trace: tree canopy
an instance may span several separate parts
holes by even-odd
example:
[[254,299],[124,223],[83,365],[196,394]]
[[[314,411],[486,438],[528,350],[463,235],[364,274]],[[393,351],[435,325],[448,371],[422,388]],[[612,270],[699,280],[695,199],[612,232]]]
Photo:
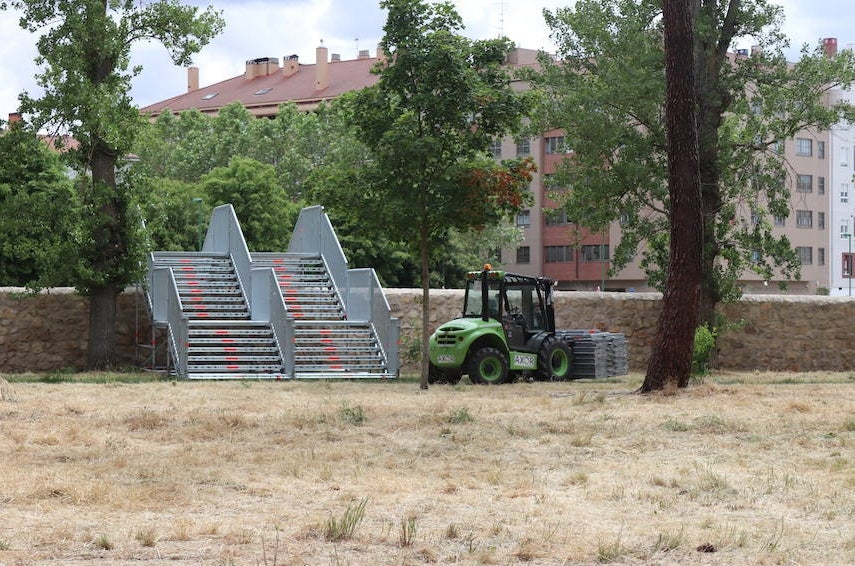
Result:
[[17,121],[0,134],[0,235],[0,286],[26,286],[34,288],[69,284],[73,279],[73,265],[67,262],[68,257],[73,257],[74,245],[78,235],[75,230],[78,203],[72,182],[68,177],[58,154],[52,151],[34,133]]
[[[800,61],[789,65],[783,53],[788,41],[780,33],[783,9],[765,0],[731,0],[698,3],[694,36],[704,248],[700,321],[715,324],[714,305],[739,297],[738,279],[746,270],[764,276],[800,277],[800,264],[790,241],[772,231],[772,218],[788,216],[793,181],[778,147],[804,128],[826,129],[843,117],[851,117],[852,109],[842,105],[824,106],[822,98],[832,88],[849,86],[855,76],[855,61],[848,51],[835,58],[826,58],[820,48],[803,48]],[[544,71],[534,79],[544,95],[544,124],[565,129],[566,144],[575,152],[558,173],[562,184],[572,189],[556,196],[572,220],[598,230],[620,219],[622,235],[614,254],[613,272],[639,257],[651,283],[662,287],[668,263],[671,203],[666,184],[665,83],[661,0],[578,0],[574,7],[544,12],[558,46],[558,61],[543,57]],[[734,43],[746,37],[755,47],[751,56],[735,56]]]

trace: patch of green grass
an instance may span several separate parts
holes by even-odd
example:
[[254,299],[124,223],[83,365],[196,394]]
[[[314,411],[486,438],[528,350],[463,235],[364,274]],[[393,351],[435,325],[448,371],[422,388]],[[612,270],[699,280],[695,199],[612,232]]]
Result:
[[344,422],[354,426],[362,426],[367,420],[363,407],[360,405],[350,406],[347,401],[343,401],[339,411],[339,416]]
[[128,384],[148,383],[172,380],[170,376],[153,372],[143,372],[135,369],[125,372],[121,371],[107,372],[75,372],[75,370],[66,368],[61,370],[44,373],[3,374],[2,376],[10,383],[45,383],[49,384],[66,383],[113,384],[119,383]]
[[462,408],[455,409],[450,412],[445,421],[450,424],[462,424],[474,422],[474,418],[466,407],[460,407]]
[[340,518],[331,517],[327,520],[324,535],[325,540],[333,542],[351,538],[364,517],[368,498],[364,498],[358,502],[352,502],[349,504]]
[[665,430],[668,430],[674,432],[687,432],[689,429],[689,425],[682,421],[677,420],[673,418],[669,418],[662,426]]
[[401,529],[399,535],[399,545],[401,548],[412,546],[415,540],[417,529],[417,520],[415,516],[411,514],[401,520]]
[[95,546],[104,550],[111,550],[114,548],[114,544],[109,538],[106,534],[101,534],[94,542]]

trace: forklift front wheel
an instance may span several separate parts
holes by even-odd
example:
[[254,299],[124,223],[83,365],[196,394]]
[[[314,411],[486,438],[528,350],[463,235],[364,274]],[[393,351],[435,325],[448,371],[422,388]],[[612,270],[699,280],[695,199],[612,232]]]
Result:
[[499,349],[492,347],[484,347],[473,353],[470,359],[469,366],[469,376],[471,381],[476,384],[483,383],[496,385],[503,383],[507,380],[509,369],[507,357]]

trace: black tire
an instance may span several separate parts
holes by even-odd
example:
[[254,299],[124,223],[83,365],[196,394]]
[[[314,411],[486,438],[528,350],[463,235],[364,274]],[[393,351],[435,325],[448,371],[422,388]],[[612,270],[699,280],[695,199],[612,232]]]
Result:
[[547,380],[564,381],[571,379],[572,365],[572,352],[569,346],[561,340],[553,337],[547,337],[542,344],[538,356],[538,363],[537,378],[541,380]]
[[482,383],[496,385],[503,383],[508,379],[509,367],[507,356],[501,350],[491,347],[484,347],[474,352],[470,357],[468,366],[469,370],[469,377],[472,382],[478,384]]
[[462,377],[459,369],[453,370],[448,370],[442,369],[431,363],[429,365],[429,369],[428,384],[449,384],[454,385],[458,383]]

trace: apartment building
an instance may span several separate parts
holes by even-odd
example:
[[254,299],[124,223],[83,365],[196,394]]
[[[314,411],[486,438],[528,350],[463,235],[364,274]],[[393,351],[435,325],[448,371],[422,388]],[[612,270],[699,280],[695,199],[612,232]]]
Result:
[[[855,228],[855,200],[849,201],[855,157],[855,129],[843,124],[828,132],[804,131],[781,147],[787,161],[786,181],[792,192],[789,216],[774,219],[773,233],[789,237],[802,262],[802,280],[786,283],[788,293],[813,294],[819,289],[829,289],[832,294],[847,294],[855,256],[855,246],[849,249]],[[549,198],[548,179],[556,170],[557,164],[569,155],[561,130],[555,129],[533,138],[495,140],[491,150],[496,159],[529,156],[538,166],[530,186],[533,198],[532,206],[516,215],[515,224],[522,229],[523,240],[512,249],[502,250],[502,265],[507,270],[530,275],[546,275],[556,280],[561,290],[652,291],[637,262],[610,276],[612,246],[621,240],[620,225],[615,221],[607,232],[595,233],[568,223],[566,217]],[[375,84],[378,78],[370,69],[385,57],[380,49],[375,57],[362,50],[356,60],[343,60],[320,45],[314,65],[301,63],[296,56],[286,56],[280,66],[278,58],[266,57],[248,60],[243,74],[202,88],[199,83],[199,68],[189,68],[187,92],[140,109],[153,117],[164,111],[178,112],[192,108],[215,115],[224,105],[239,101],[257,117],[275,117],[280,104],[291,101],[307,112],[343,93]],[[747,272],[740,281],[745,293],[778,293],[783,277],[767,281]],[[537,66],[537,50],[515,49],[508,58],[509,67]],[[840,92],[831,94],[830,104],[841,97],[853,96],[849,93]],[[753,221],[751,209],[740,211],[745,221]],[[521,90],[528,87],[523,81],[514,81],[513,88]]]

